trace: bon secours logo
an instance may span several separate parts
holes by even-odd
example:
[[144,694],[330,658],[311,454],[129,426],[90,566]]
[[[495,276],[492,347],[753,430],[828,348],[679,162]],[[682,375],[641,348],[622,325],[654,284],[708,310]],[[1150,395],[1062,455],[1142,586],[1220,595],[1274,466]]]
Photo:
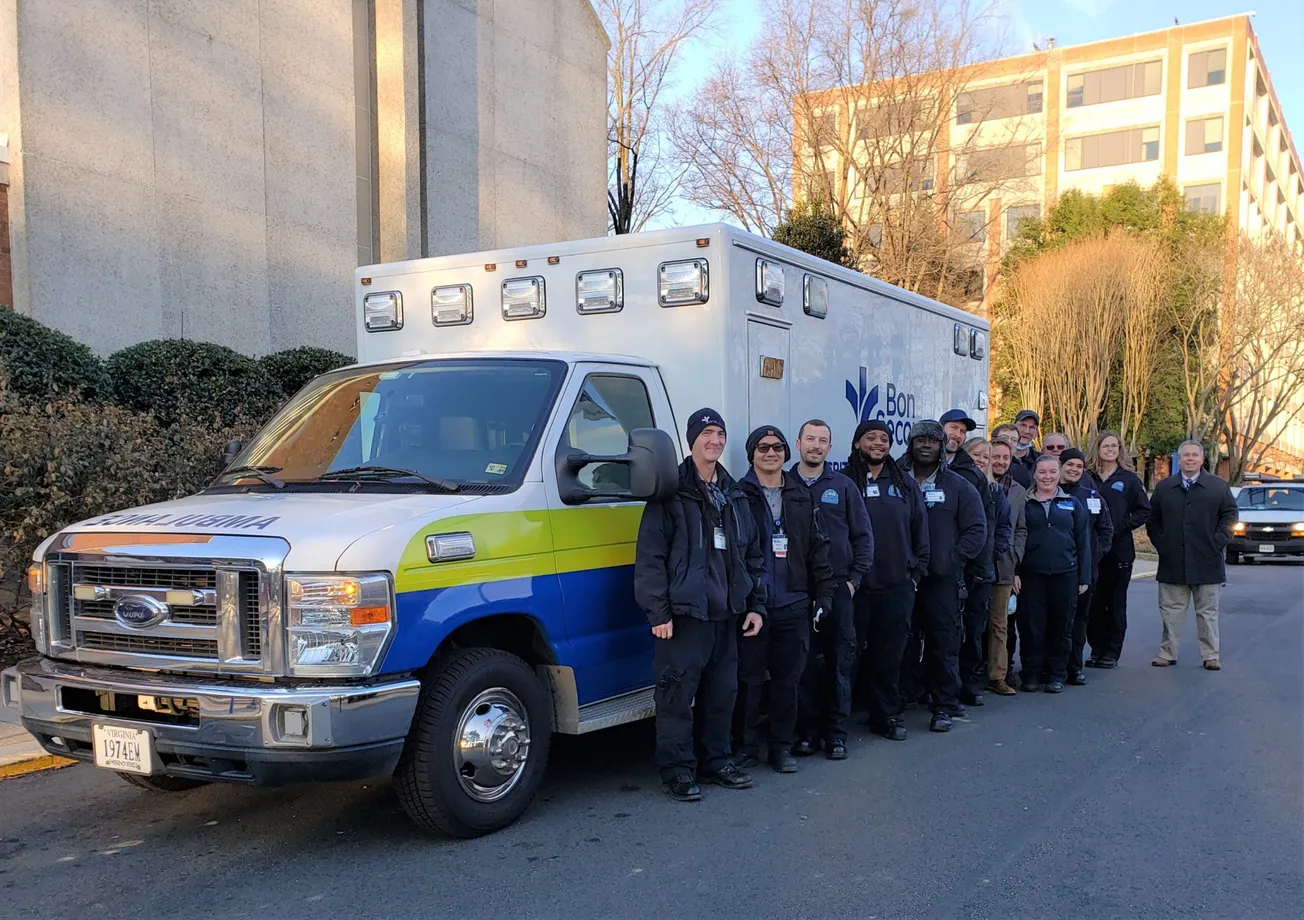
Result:
[[862,365],[859,369],[859,387],[846,380],[846,398],[857,418],[857,423],[873,419],[884,420],[892,428],[893,444],[900,445],[907,441],[912,422],[915,418],[915,394],[899,391],[891,381],[882,387],[886,398],[880,408],[880,386],[875,384],[871,389],[868,384],[868,368]]

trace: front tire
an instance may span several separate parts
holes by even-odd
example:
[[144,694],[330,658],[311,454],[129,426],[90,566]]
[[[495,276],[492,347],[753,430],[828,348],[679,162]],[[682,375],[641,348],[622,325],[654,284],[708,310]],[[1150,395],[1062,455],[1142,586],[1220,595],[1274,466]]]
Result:
[[154,792],[171,793],[185,792],[209,784],[205,781],[172,776],[164,774],[154,775],[148,775],[119,772],[118,776],[131,785]]
[[1241,553],[1227,549],[1226,554],[1226,561],[1228,565],[1237,565],[1241,563]]
[[461,651],[441,663],[437,671],[425,679],[412,728],[394,775],[397,795],[407,815],[422,828],[461,838],[478,837],[513,823],[528,807],[542,781],[550,748],[551,724],[549,696],[531,667],[518,657],[496,649],[479,648]]

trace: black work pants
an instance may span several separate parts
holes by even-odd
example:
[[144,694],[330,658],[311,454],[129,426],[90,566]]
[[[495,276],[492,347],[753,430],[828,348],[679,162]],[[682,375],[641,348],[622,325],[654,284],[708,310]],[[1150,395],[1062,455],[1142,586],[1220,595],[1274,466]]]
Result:
[[926,576],[918,587],[913,613],[912,630],[903,658],[901,680],[901,700],[906,701],[918,698],[921,688],[929,694],[931,711],[953,714],[958,711],[960,684],[958,658],[962,629],[962,621],[958,574],[943,576]]
[[[769,754],[790,750],[796,742],[799,684],[805,668],[810,639],[810,603],[805,601],[795,605],[770,610],[757,636],[739,638],[739,677],[737,717],[740,727],[740,742],[738,753],[764,758]],[[768,714],[768,733],[761,713],[762,694],[766,695]]]
[[1077,596],[1074,615],[1071,630],[1071,642],[1067,670],[1071,674],[1082,672],[1084,665],[1083,654],[1087,639],[1088,624],[1095,587],[1093,584],[1086,592]]
[[877,591],[861,590],[855,597],[855,602],[860,650],[856,695],[863,698],[867,707],[869,725],[879,729],[901,712],[900,682],[902,661],[910,632],[916,591],[914,584],[908,580],[901,584]]
[[[731,727],[738,680],[738,621],[733,615],[723,620],[704,621],[684,616],[674,616],[672,638],[654,640],[657,765],[664,782],[685,774],[697,776],[698,760],[695,748],[695,740],[702,750],[702,770],[715,773],[731,761]],[[698,731],[694,732],[695,715]]]
[[851,706],[851,685],[856,656],[856,637],[852,598],[846,583],[839,583],[834,592],[832,610],[827,611],[817,628],[813,626],[809,652],[800,686],[797,731],[801,739],[845,742]]
[[963,635],[959,653],[959,671],[962,689],[973,694],[981,693],[987,686],[986,643],[984,638],[991,613],[990,609],[992,590],[992,583],[982,583],[970,586],[963,613]]
[[1087,637],[1093,658],[1117,661],[1120,657],[1127,627],[1127,594],[1133,570],[1133,561],[1123,562],[1108,554],[1102,560],[1099,581],[1096,586],[1088,626]]
[[1054,574],[1022,573],[1017,615],[1019,632],[1021,670],[1020,679],[1025,684],[1043,684],[1053,680],[1064,681],[1066,677],[1071,638],[1071,625],[1076,607],[1078,573],[1074,571]]

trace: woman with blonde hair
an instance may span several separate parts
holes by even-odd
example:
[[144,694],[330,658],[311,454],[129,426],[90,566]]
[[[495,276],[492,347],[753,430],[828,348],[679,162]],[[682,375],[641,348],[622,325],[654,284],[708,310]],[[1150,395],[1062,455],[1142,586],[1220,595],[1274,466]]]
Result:
[[1112,519],[1115,530],[1111,547],[1101,560],[1099,582],[1092,602],[1087,631],[1087,640],[1091,648],[1091,657],[1085,666],[1105,669],[1117,667],[1126,631],[1126,602],[1135,556],[1133,531],[1145,524],[1150,517],[1150,502],[1119,434],[1112,431],[1102,431],[1092,442],[1086,456],[1086,468],[1096,478]]

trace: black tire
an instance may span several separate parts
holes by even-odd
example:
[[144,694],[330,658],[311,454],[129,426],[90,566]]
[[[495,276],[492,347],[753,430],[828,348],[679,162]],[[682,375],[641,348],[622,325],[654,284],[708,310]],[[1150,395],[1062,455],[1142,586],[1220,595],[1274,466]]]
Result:
[[1226,561],[1228,565],[1237,565],[1241,563],[1241,553],[1229,549],[1226,552]]
[[[532,668],[518,657],[496,649],[479,648],[461,651],[440,663],[437,670],[424,679],[413,725],[394,775],[396,793],[405,812],[421,828],[460,838],[472,838],[493,832],[512,824],[529,806],[545,774],[551,736],[551,710],[548,694]],[[528,753],[513,786],[495,801],[479,801],[466,787],[453,753],[464,713],[482,694],[501,688],[512,693],[525,711],[521,715],[529,731]]]
[[205,781],[166,775],[146,775],[121,772],[117,775],[131,785],[154,792],[175,793],[189,791],[209,784]]

